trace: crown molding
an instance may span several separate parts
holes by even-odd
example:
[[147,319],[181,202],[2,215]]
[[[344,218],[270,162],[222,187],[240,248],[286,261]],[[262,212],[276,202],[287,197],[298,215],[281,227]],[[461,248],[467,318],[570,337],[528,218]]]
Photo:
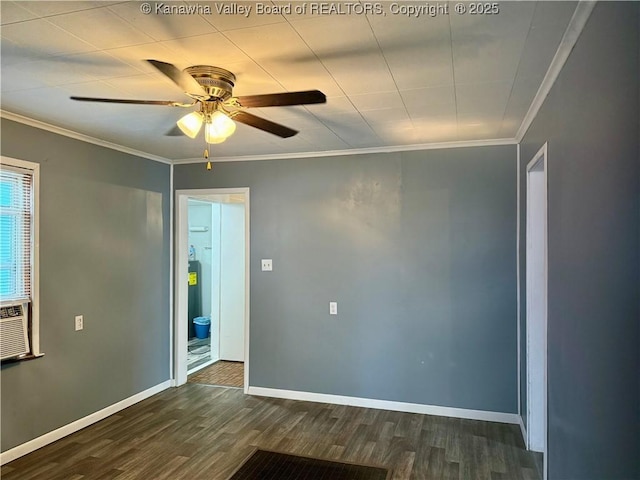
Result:
[[53,133],[100,146],[114,150],[166,164],[173,164],[172,160],[128,147],[103,140],[47,123],[27,117],[11,112],[0,109],[0,117],[9,120]]
[[173,165],[198,163],[215,162],[255,161],[270,160],[277,160],[344,156],[368,154],[383,153],[392,153],[409,151],[476,147],[493,146],[516,145],[517,141],[513,138],[498,139],[473,141],[462,141],[404,145],[389,146],[336,150],[274,154],[239,156],[217,157],[213,156],[208,159],[200,158],[190,158],[174,160]]
[[515,137],[517,144],[521,142],[524,136],[534,120],[558,77],[577,41],[597,2],[598,1],[579,1],[572,17],[569,23],[554,57],[528,110]]
[[181,164],[204,163],[208,161],[225,162],[275,160],[329,157],[369,154],[442,149],[513,145],[518,143],[515,138],[444,142],[421,144],[399,145],[337,150],[266,154],[260,155],[214,157],[207,160],[203,158],[189,158],[173,160],[93,137],[4,110],[0,109],[0,117],[23,124],[78,140],[97,145],[140,157],[171,165]]

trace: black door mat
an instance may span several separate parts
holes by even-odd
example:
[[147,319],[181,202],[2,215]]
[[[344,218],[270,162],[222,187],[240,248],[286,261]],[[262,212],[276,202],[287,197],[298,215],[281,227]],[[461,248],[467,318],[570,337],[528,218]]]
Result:
[[315,458],[257,449],[247,458],[228,480],[324,480],[390,480],[391,472],[387,468],[338,462]]

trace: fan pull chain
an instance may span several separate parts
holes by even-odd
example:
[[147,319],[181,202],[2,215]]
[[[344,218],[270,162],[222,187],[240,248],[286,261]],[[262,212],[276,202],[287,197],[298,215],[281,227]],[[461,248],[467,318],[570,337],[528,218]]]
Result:
[[207,148],[205,147],[204,153],[204,157],[207,161],[206,169],[210,171],[212,168],[211,162],[209,160],[209,153]]

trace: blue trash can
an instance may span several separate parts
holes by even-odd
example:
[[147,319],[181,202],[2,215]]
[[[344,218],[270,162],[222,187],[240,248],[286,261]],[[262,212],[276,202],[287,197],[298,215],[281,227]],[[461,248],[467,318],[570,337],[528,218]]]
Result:
[[195,331],[195,336],[200,339],[203,339],[209,337],[211,321],[209,317],[197,317],[193,320]]

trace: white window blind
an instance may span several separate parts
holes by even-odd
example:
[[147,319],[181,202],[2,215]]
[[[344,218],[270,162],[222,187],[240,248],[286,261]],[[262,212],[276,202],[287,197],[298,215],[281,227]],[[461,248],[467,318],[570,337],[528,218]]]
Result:
[[7,302],[29,301],[31,296],[32,252],[33,206],[33,176],[32,171],[3,165],[0,169],[0,301]]

